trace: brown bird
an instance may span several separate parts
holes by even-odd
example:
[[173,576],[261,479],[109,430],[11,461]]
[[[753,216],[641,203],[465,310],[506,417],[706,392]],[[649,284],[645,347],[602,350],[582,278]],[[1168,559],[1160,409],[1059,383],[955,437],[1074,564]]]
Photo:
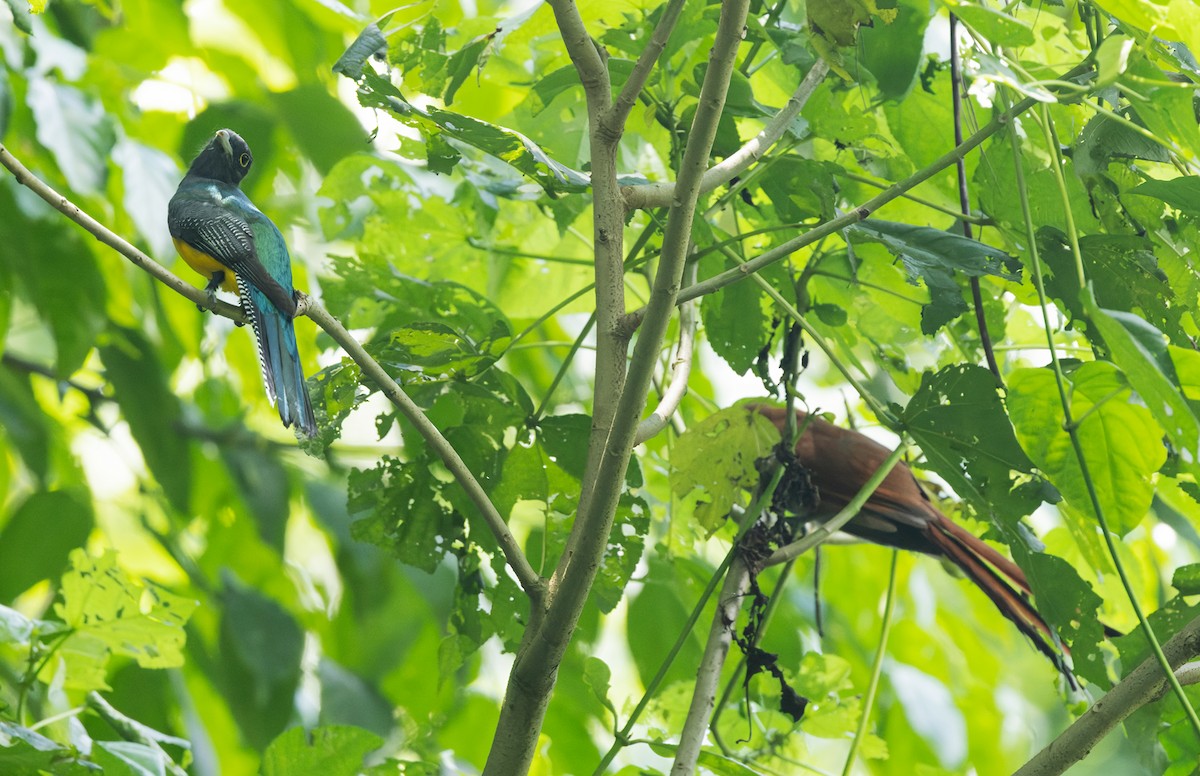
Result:
[[[842,527],[844,532],[878,544],[945,558],[953,563],[990,598],[1004,616],[1013,622],[1057,667],[1074,687],[1074,678],[1058,649],[1050,627],[1027,599],[1031,591],[1025,575],[1016,564],[941,513],[920,486],[909,467],[899,461],[857,515]],[[827,521],[844,508],[892,452],[859,432],[843,429],[797,409],[797,429],[803,429],[794,449],[797,461],[806,470],[820,500],[815,509],[804,510],[799,504],[787,507],[810,520]],[[783,432],[786,421],[786,409],[762,405],[748,406],[769,419]]]

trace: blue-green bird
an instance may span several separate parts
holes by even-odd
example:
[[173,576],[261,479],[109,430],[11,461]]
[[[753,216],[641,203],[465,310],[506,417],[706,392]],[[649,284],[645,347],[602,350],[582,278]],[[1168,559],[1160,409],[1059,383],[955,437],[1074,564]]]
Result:
[[316,432],[316,424],[301,365],[293,326],[296,304],[289,253],[281,232],[238,187],[254,161],[249,146],[238,134],[226,128],[218,131],[193,162],[168,205],[168,228],[180,255],[191,267],[209,280],[206,289],[213,296],[218,288],[238,293],[255,332],[266,391],[286,427],[294,426],[311,438]]

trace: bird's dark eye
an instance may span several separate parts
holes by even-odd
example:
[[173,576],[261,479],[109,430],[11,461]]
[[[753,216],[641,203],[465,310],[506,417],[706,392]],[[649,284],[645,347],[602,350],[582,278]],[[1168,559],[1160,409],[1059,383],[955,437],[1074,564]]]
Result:
[[248,167],[251,160],[249,154],[243,152],[239,158],[240,165],[244,167]]

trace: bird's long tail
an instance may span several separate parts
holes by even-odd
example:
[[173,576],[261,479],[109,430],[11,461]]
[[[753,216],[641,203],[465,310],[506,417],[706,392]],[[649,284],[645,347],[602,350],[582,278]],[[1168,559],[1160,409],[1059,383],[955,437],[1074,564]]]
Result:
[[257,338],[260,362],[268,397],[277,408],[282,422],[288,427],[294,425],[308,437],[316,435],[316,424],[299,355],[292,318],[279,310],[265,294],[238,276],[239,292]]
[[1074,676],[1063,655],[1055,646],[1056,642],[1050,627],[1029,601],[1027,595],[1030,591],[1028,581],[1019,567],[980,539],[938,513],[937,519],[930,522],[928,533],[930,540],[990,598],[1004,616],[1011,621],[1032,641],[1039,651],[1046,655],[1063,674],[1072,686],[1076,686]]

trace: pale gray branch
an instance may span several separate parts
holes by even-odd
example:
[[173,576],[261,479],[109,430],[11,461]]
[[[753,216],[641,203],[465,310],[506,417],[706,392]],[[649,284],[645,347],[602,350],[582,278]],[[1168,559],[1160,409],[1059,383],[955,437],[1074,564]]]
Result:
[[[1056,776],[1086,757],[1101,740],[1134,711],[1164,695],[1167,688],[1166,676],[1156,657],[1151,655],[1129,673],[1061,734],[1018,770],[1014,776]],[[1162,645],[1162,651],[1182,684],[1196,681],[1197,670],[1195,662],[1181,668],[1184,662],[1200,653],[1200,616]]]
[[716,690],[731,643],[742,600],[749,588],[750,571],[740,552],[736,551],[720,593],[708,638],[698,671],[692,698],[676,752],[671,772],[672,776],[690,776],[695,773],[709,718],[716,696]]
[[606,62],[588,32],[574,0],[551,0],[549,4],[553,12],[568,54],[578,73],[589,102],[601,105],[606,109],[611,102],[611,81]]
[[605,121],[620,134],[633,107],[653,68],[667,43],[685,4],[685,0],[670,0],[653,32],[613,105],[610,115],[605,117]]
[[[747,169],[781,138],[828,72],[830,66],[821,58],[812,68],[783,108],[767,123],[759,133],[731,155],[705,172],[701,181],[700,192],[706,194],[727,183]],[[622,195],[628,209],[667,207],[671,205],[675,196],[676,183],[665,182],[633,185],[622,187]]]
[[[667,387],[654,411],[639,423],[634,440],[634,445],[641,444],[661,432],[668,424],[688,390],[688,384],[695,353],[695,337],[698,321],[695,303],[680,306],[680,329],[678,345]],[[698,263],[693,261],[686,274],[688,283],[695,282]]]

